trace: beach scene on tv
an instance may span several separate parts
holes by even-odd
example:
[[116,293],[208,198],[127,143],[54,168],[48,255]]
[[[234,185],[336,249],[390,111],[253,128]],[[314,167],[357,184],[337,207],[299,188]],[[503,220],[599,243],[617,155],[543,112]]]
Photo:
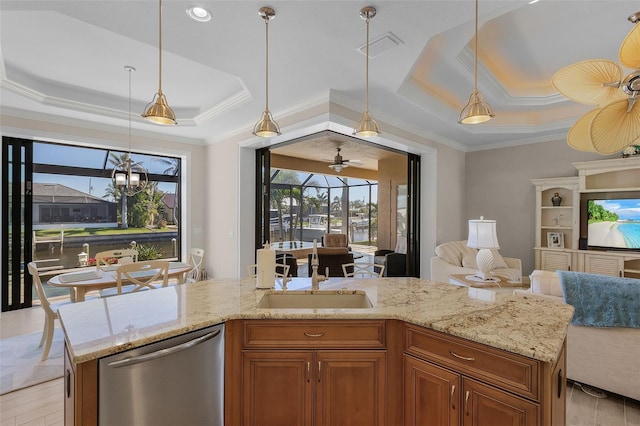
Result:
[[640,249],[640,199],[617,199],[613,200],[588,200],[588,245],[602,247],[636,249]]

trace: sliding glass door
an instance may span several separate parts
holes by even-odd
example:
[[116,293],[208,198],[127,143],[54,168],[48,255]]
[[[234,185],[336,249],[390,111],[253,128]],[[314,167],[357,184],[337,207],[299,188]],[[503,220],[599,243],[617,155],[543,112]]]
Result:
[[32,231],[32,169],[33,141],[4,137],[2,147],[2,244],[1,311],[6,311],[24,308],[32,306],[32,293],[31,276],[26,272],[26,264],[31,261]]

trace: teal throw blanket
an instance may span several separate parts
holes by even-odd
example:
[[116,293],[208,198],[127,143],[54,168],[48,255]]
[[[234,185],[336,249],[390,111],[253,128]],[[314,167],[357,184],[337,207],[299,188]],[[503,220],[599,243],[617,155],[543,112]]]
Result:
[[571,324],[576,325],[603,327],[623,327],[640,328],[640,279],[622,278],[586,273],[563,271],[557,271],[561,281],[563,294],[565,302],[573,306],[575,310]]

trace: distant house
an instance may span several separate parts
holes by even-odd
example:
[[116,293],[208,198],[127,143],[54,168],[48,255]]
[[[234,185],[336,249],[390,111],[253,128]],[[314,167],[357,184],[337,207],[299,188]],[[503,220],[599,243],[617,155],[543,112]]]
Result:
[[60,184],[50,183],[33,183],[33,225],[39,225],[73,223],[117,223],[117,203],[108,201]]
[[163,214],[163,218],[168,222],[175,223],[175,213],[177,206],[176,204],[177,198],[175,193],[165,193],[162,200],[164,204]]

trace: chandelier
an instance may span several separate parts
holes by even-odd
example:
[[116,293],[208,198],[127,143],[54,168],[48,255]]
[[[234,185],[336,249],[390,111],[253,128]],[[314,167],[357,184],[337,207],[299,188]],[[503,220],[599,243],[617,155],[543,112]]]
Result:
[[113,186],[127,196],[132,196],[140,192],[146,188],[148,181],[147,171],[140,163],[134,162],[131,158],[131,72],[137,70],[132,66],[124,66],[125,70],[129,72],[129,96],[128,111],[129,127],[128,132],[129,152],[125,154],[123,162],[115,166],[112,172],[112,178]]

